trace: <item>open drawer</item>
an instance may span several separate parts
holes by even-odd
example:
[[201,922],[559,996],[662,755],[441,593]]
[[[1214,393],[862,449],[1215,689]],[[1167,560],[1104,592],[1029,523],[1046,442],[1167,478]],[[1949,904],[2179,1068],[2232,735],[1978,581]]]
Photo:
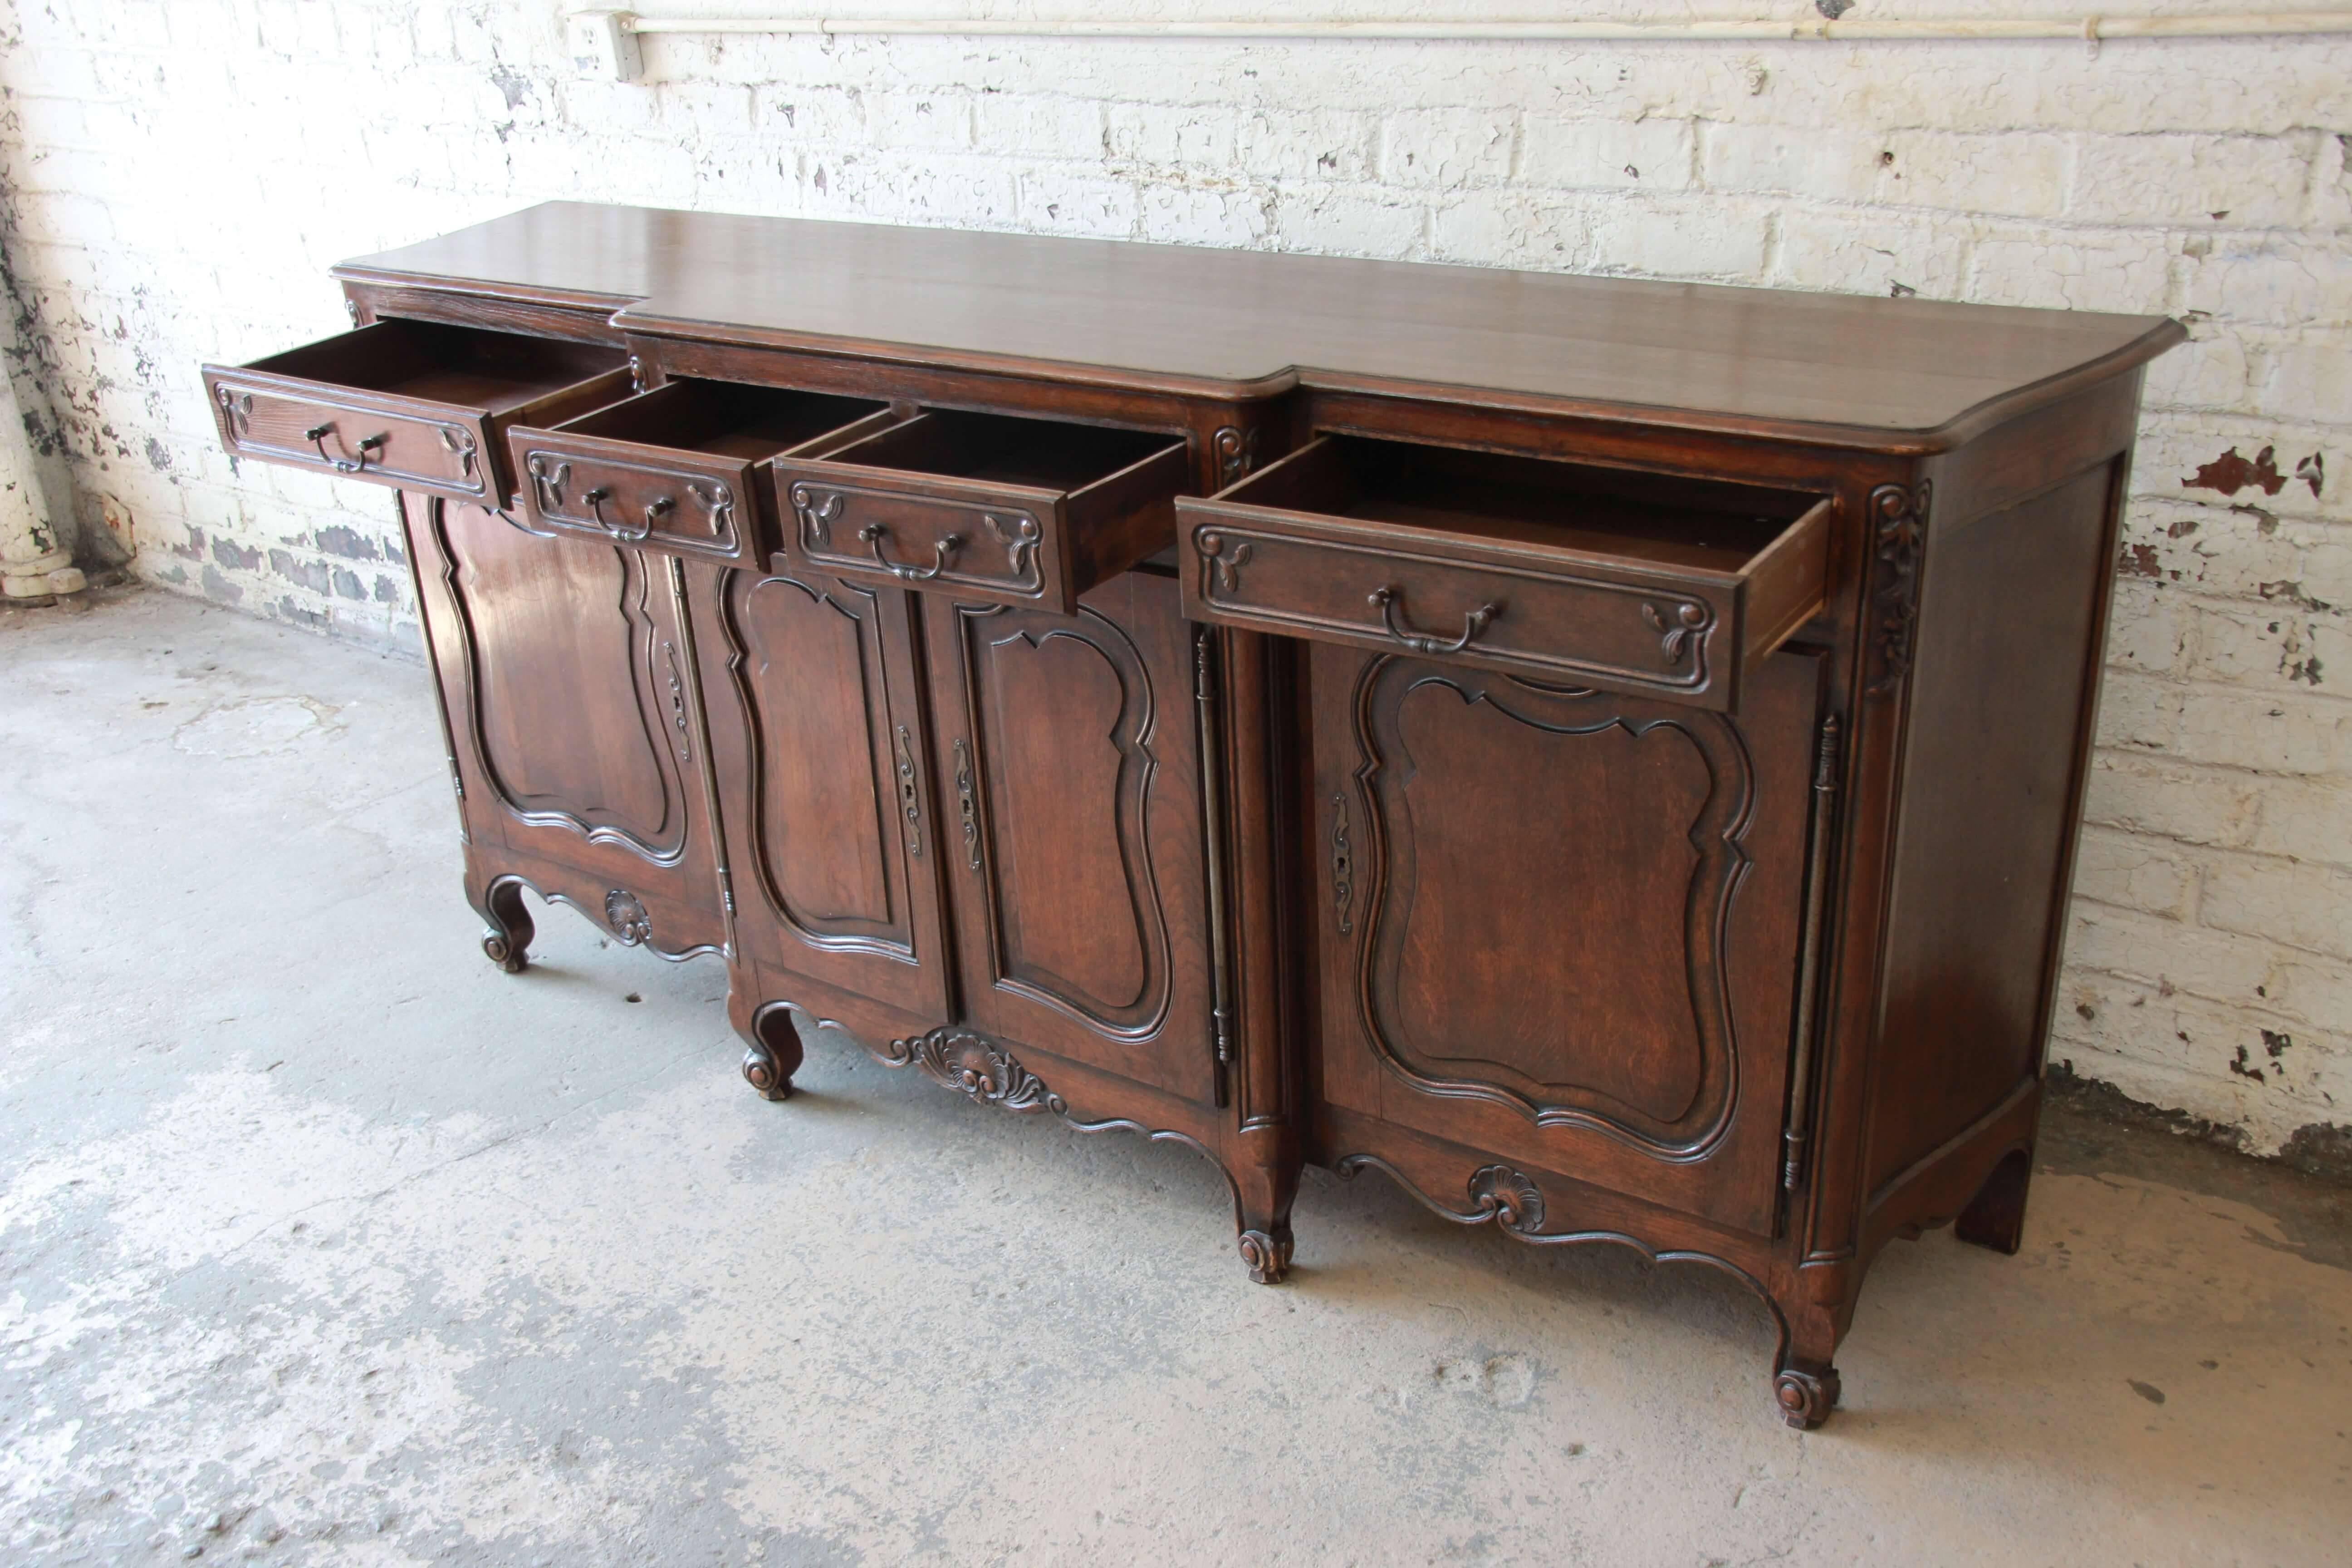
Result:
[[1179,500],[1187,616],[1274,633],[1487,665],[1534,678],[1668,697],[1722,710],[1736,706],[1741,675],[1818,612],[1824,600],[1831,502],[1811,494],[1528,458],[1345,437],[1324,437],[1212,498]]
[[775,538],[775,505],[768,461],[779,455],[818,455],[888,426],[896,417],[884,403],[810,392],[684,378],[551,429],[520,425],[508,433],[513,467],[525,479],[528,512],[539,524],[695,554],[756,563],[764,539]]
[[779,458],[773,468],[789,507],[786,552],[795,563],[851,578],[935,588],[992,602],[1074,611],[1078,595],[1170,543],[1175,524],[1170,503],[1189,472],[1185,441],[1164,435],[1034,418],[928,409],[908,421],[817,460]]
[[630,393],[631,382],[624,350],[434,322],[387,320],[239,367],[205,366],[202,374],[224,444],[234,456],[320,470],[499,508],[515,492],[502,437],[510,424],[558,423]]

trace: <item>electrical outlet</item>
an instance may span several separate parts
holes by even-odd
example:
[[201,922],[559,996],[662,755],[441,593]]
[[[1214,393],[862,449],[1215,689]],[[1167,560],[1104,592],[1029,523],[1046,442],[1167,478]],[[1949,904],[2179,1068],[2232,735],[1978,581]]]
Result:
[[614,10],[575,12],[567,18],[567,37],[575,68],[583,75],[621,81],[636,80],[642,73],[642,59],[636,35],[629,25],[635,16],[631,12]]

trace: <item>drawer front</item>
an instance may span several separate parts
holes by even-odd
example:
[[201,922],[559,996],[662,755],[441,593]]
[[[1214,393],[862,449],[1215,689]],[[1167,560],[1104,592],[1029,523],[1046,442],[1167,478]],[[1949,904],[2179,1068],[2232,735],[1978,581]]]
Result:
[[469,412],[454,408],[425,410],[353,390],[207,373],[205,380],[225,447],[235,455],[462,500],[487,500],[495,506],[490,451],[481,422]]
[[735,560],[747,558],[759,499],[751,465],[723,461],[703,464],[674,460],[654,462],[597,451],[589,441],[571,442],[541,431],[517,431],[512,436],[513,456],[530,513],[549,527],[697,556]]
[[1326,527],[1223,512],[1212,503],[1180,500],[1187,552],[1186,609],[1192,617],[1283,635],[1505,668],[1543,679],[1672,696],[1719,710],[1731,707],[1741,607],[1737,582],[1604,570],[1493,552],[1482,557],[1420,549],[1411,533],[1340,524]]
[[961,597],[1016,605],[1045,605],[1068,610],[1063,557],[1064,510],[1060,497],[1049,491],[1000,490],[968,483],[867,470],[854,477],[812,473],[782,460],[775,465],[777,483],[789,513],[788,554],[806,568],[867,583],[952,591]]

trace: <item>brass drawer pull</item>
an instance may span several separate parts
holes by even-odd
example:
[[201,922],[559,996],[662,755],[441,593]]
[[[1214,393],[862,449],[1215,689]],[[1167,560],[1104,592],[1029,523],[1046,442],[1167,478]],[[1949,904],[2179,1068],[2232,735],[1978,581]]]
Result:
[[386,435],[379,434],[362,438],[358,444],[356,459],[338,458],[326,451],[324,441],[329,435],[335,434],[335,426],[331,421],[312,426],[305,432],[305,438],[312,442],[321,458],[339,472],[352,474],[364,472],[371,455],[381,451],[387,440]]
[[602,512],[602,504],[612,497],[610,487],[598,486],[585,492],[583,498],[594,521],[620,541],[633,542],[643,541],[651,533],[658,519],[675,509],[674,499],[665,497],[645,506],[643,525],[633,528],[623,522],[604,518]]
[[875,561],[899,580],[911,583],[928,581],[940,576],[964,542],[961,534],[949,533],[935,543],[935,562],[926,569],[889,560],[883,552],[883,542],[889,536],[887,528],[879,523],[868,523],[859,530],[857,536],[860,541],[868,544]]
[[620,532],[623,538],[634,541],[643,540],[652,532],[660,519],[675,509],[674,498],[664,496],[647,504],[643,509],[644,524],[635,530]]
[[1423,655],[1449,655],[1465,651],[1501,612],[1501,605],[1490,601],[1465,615],[1462,635],[1450,642],[1413,629],[1402,617],[1402,590],[1391,584],[1376,590],[1369,597],[1368,602],[1381,612],[1384,626],[1391,637],[1412,650]]

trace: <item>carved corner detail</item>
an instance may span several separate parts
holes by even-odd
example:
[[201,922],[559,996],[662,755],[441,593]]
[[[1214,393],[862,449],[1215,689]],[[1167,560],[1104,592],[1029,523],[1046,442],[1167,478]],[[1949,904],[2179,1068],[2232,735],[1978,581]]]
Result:
[[725,538],[732,524],[735,501],[730,488],[726,484],[714,481],[708,484],[689,479],[685,486],[704,510],[713,538]]
[[788,499],[801,524],[804,547],[814,549],[830,548],[831,543],[831,525],[841,514],[845,506],[845,496],[838,492],[819,494],[803,482],[792,486]]
[[1237,593],[1241,568],[1248,563],[1255,550],[1250,541],[1229,541],[1224,534],[1213,531],[1203,531],[1195,537],[1196,549],[1211,563],[1215,586],[1228,596]]
[[1220,486],[1230,486],[1255,468],[1259,434],[1255,428],[1244,429],[1233,425],[1218,427],[1213,436],[1213,448],[1217,458]]
[[1642,616],[1653,631],[1660,634],[1661,655],[1669,667],[1680,662],[1686,647],[1694,646],[1694,639],[1707,627],[1712,616],[1707,606],[1697,602],[1685,602],[1668,606],[1671,617],[1652,602],[1643,601],[1641,605]]
[[439,428],[439,438],[445,449],[458,459],[460,479],[478,482],[477,465],[478,448],[474,434],[461,426],[443,424]]
[[1914,648],[1920,587],[1920,562],[1932,494],[1932,481],[1922,479],[1915,489],[1895,484],[1878,486],[1871,491],[1866,504],[1874,527],[1875,563],[1869,622],[1873,671],[1869,688],[1874,692],[1888,692],[1899,687],[1909,671]]
[[241,440],[249,438],[253,402],[253,394],[224,384],[217,387],[217,398],[226,418],[232,439]]
[[982,521],[987,531],[1005,550],[1010,574],[1025,586],[1034,586],[1036,579],[1032,570],[1042,531],[1035,518],[1026,513],[1009,512],[1003,516],[992,512],[982,513]]
[[532,482],[538,505],[542,514],[551,514],[561,511],[564,505],[563,489],[570,482],[571,468],[570,462],[552,459],[550,454],[532,451],[526,460],[526,473]]
[[1066,1116],[1067,1104],[1003,1047],[984,1036],[952,1026],[934,1030],[922,1036],[892,1041],[882,1059],[892,1067],[917,1066],[934,1080],[981,1103],[994,1104],[1011,1111],[1024,1113],[1044,1110]]

